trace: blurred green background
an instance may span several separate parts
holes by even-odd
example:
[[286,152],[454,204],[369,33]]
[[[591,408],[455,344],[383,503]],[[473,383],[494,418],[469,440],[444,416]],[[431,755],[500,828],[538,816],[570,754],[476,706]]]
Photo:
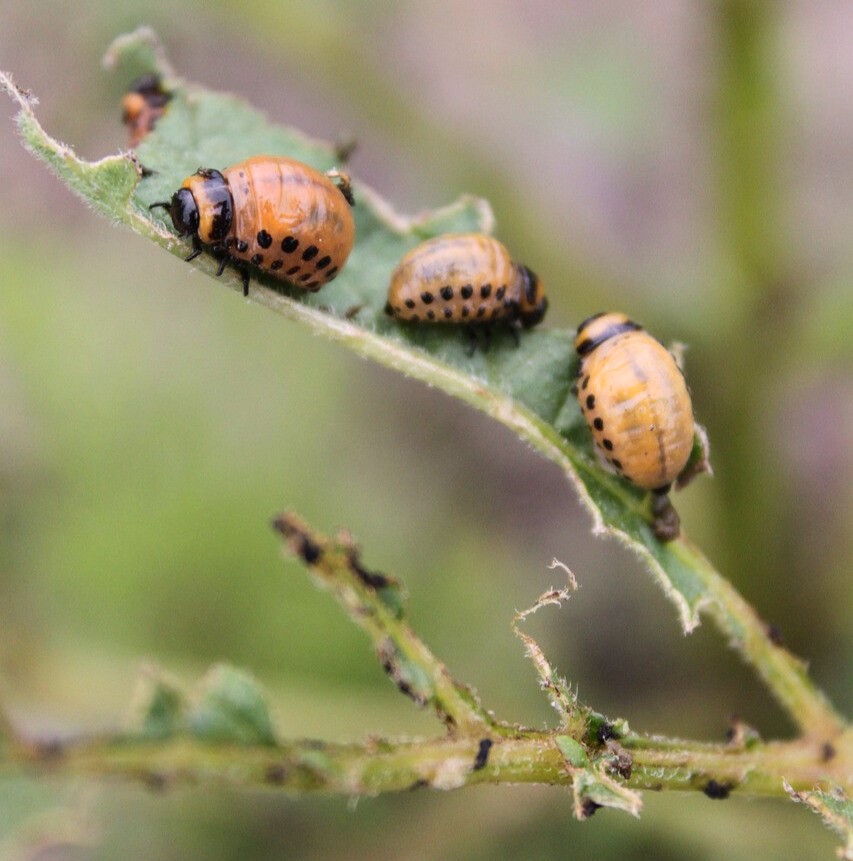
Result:
[[[412,620],[437,653],[504,719],[540,724],[553,719],[508,621],[558,579],[546,566],[556,556],[574,569],[582,588],[561,611],[540,613],[528,627],[585,701],[641,730],[720,740],[733,713],[772,735],[790,735],[787,719],[708,625],[684,639],[673,610],[638,562],[611,541],[598,540],[563,476],[503,429],[451,399],[361,360],[250,304],[142,240],[95,217],[20,147],[10,119],[0,137],[0,678],[14,719],[29,732],[70,733],[114,726],[124,715],[140,662],[159,662],[189,683],[222,659],[251,669],[270,692],[281,734],[339,739],[436,731],[384,678],[362,636],[281,552],[268,520],[291,507],[324,531],[345,524],[362,540],[367,565],[402,576],[410,591]],[[665,341],[684,340],[697,417],[709,430],[716,476],[699,480],[675,499],[687,532],[785,638],[842,710],[853,708],[851,680],[851,332],[853,108],[853,8],[843,0],[603,2],[448,2],[216,0],[22,3],[0,0],[0,64],[40,97],[39,117],[49,131],[92,159],[126,146],[118,102],[128,82],[98,65],[112,37],[146,22],[158,30],[179,73],[212,88],[234,91],[279,120],[326,139],[356,136],[352,171],[406,214],[447,203],[465,190],[492,200],[500,238],[545,280],[551,295],[550,325],[569,327],[598,309],[624,309]],[[569,794],[556,788],[485,788],[372,799],[304,799],[203,789],[154,794],[136,787],[5,779],[0,784],[0,851],[11,857],[158,859],[377,858],[796,859],[831,856],[833,839],[811,814],[787,804],[648,793],[641,822],[607,810],[585,824],[571,820]]]

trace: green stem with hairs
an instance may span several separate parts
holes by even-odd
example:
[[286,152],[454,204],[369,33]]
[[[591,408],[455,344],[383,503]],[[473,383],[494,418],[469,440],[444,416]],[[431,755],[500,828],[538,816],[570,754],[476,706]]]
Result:
[[192,724],[176,724],[155,738],[134,732],[59,742],[19,741],[0,750],[0,774],[53,772],[69,776],[122,777],[156,787],[185,784],[224,784],[243,787],[273,787],[297,793],[377,794],[415,788],[454,789],[477,783],[534,783],[572,786],[576,813],[584,818],[602,803],[638,813],[641,805],[637,789],[702,791],[716,799],[731,794],[785,797],[786,785],[801,792],[817,787],[853,790],[853,731],[840,729],[831,741],[808,735],[790,742],[764,742],[742,731],[727,744],[709,744],[633,733],[624,721],[610,721],[578,702],[566,682],[555,675],[539,647],[517,629],[525,615],[543,605],[564,599],[568,592],[550,593],[515,619],[514,628],[524,640],[544,686],[554,698],[562,723],[556,730],[535,730],[495,721],[465,686],[460,684],[407,624],[401,586],[393,577],[365,568],[356,544],[347,532],[332,539],[313,530],[294,514],[282,514],[272,522],[288,549],[305,564],[318,584],[332,593],[354,622],[367,633],[389,677],[420,706],[433,708],[449,730],[443,738],[420,740],[387,740],[372,738],[360,743],[341,744],[322,741],[274,741],[261,744],[212,742],[193,734]]
[[358,549],[345,533],[336,541],[314,532],[295,514],[282,514],[273,521],[274,528],[283,535],[292,552],[304,560],[317,584],[333,593],[355,623],[366,632],[384,669],[401,690],[421,706],[431,706],[451,730],[466,733],[486,732],[494,723],[480,706],[472,692],[454,680],[443,663],[436,658],[404,620],[401,587],[393,578],[368,570],[361,564]]
[[[267,746],[212,745],[184,738],[154,743],[105,738],[44,748],[37,746],[22,749],[0,762],[0,773],[50,772],[67,776],[118,777],[156,786],[219,784],[243,787],[276,787],[297,793],[318,792],[352,795],[394,792],[423,786],[438,789],[454,789],[478,783],[572,785],[572,778],[555,744],[555,733],[524,731],[494,741],[482,763],[480,738],[475,734],[414,741],[371,740],[345,744],[311,740]],[[629,788],[652,790],[704,791],[708,794],[785,797],[784,780],[795,790],[811,790],[815,785],[836,786],[853,790],[851,775],[842,771],[840,751],[827,763],[822,752],[801,741],[758,744],[748,750],[640,736],[631,734],[618,742],[630,760],[630,776],[624,781]],[[603,746],[599,755],[606,760],[612,755]],[[848,733],[845,743],[849,760],[851,739]]]

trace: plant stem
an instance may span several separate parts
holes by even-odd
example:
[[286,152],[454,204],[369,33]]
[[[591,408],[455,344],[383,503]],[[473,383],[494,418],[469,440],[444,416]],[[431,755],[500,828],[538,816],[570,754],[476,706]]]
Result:
[[277,517],[272,524],[285,538],[291,550],[307,564],[312,575],[323,588],[331,591],[353,620],[370,637],[383,668],[400,689],[419,705],[431,705],[451,730],[483,733],[493,725],[493,721],[480,706],[472,692],[454,680],[445,666],[404,621],[401,588],[399,582],[383,574],[367,570],[361,563],[358,548],[346,533],[334,541],[314,531],[295,515],[288,513]]
[[[696,612],[705,612],[728,638],[731,646],[740,652],[745,662],[754,668],[771,693],[805,734],[831,741],[845,730],[847,723],[808,676],[805,663],[774,640],[770,627],[761,619],[754,609],[683,533],[679,538],[667,544],[663,552],[676,558],[701,583],[702,591],[695,605]],[[561,437],[533,417],[525,423],[514,421],[512,428],[551,460],[561,465],[580,492],[582,500],[586,501],[586,493],[577,473],[589,468],[564,441]],[[608,526],[609,530],[643,556],[656,578],[663,583],[668,596],[679,606],[684,622],[686,608],[680,600],[681,596],[668,588],[668,577],[659,560],[642,545],[616,527]],[[593,515],[598,519],[598,511],[590,504]]]
[[[234,786],[272,786],[298,793],[375,794],[418,788],[453,789],[477,783],[517,783],[571,785],[572,779],[550,733],[525,731],[512,738],[495,739],[485,763],[476,768],[481,745],[476,735],[398,742],[371,739],[361,743],[340,744],[314,741],[282,744],[276,747],[213,746],[185,738],[155,743],[106,738],[49,747],[32,746],[14,751],[0,764],[0,772],[50,771],[67,776],[116,777],[140,781],[154,787],[188,784],[216,783]],[[840,752],[828,761],[814,745],[800,741],[758,744],[749,750],[636,736],[620,741],[633,761],[627,785],[638,789],[718,792],[717,797],[732,791],[743,795],[785,797],[784,779],[796,790],[812,789],[816,784],[852,789],[848,763],[852,740],[846,736],[844,757]]]
[[729,639],[730,644],[757,673],[772,694],[794,720],[804,735],[829,742],[844,732],[847,725],[843,717],[837,713],[823,693],[808,676],[806,664],[781,645],[775,642],[771,629],[728,581],[718,573],[699,550],[686,538],[681,538],[673,548],[701,577],[706,586],[707,596],[702,605],[702,610],[713,619],[718,627]]
[[[821,742],[832,743],[845,729],[846,723],[808,676],[805,664],[773,639],[770,629],[730,583],[721,576],[699,550],[685,536],[667,544],[666,552],[673,555],[697,577],[702,586],[702,596],[696,608],[709,615],[748,664],[752,666],[774,696],[790,715],[804,734]],[[395,619],[360,578],[352,573],[349,556],[339,551],[323,554],[313,570],[323,572],[323,583],[333,591],[355,621],[369,633],[378,650],[388,635],[403,654],[433,680],[435,688],[434,706],[453,723],[478,726],[493,723],[467,690],[453,681],[447,670],[405,624]],[[532,417],[524,429],[525,436],[553,459],[560,457],[569,473],[585,468],[555,434],[537,433],[542,426]],[[290,530],[294,552],[301,555],[300,547],[305,540],[329,550],[334,545],[291,515],[284,515],[275,522],[280,531]],[[371,606],[371,612],[365,614],[360,607]],[[578,715],[574,715],[577,727],[583,723]],[[651,557],[649,561],[654,566],[658,561]],[[293,536],[300,536],[295,547]]]
[[[366,582],[353,544],[335,542],[312,530],[294,515],[283,515],[275,520],[276,527],[287,538],[292,550],[306,561],[325,587],[331,589],[356,623],[368,632],[381,656],[384,643],[390,639],[397,651],[416,666],[432,683],[434,690],[433,704],[440,714],[459,727],[496,727],[467,689],[455,682],[446,668],[403,621],[396,619],[375,589]],[[753,609],[687,538],[683,537],[668,544],[668,550],[681,558],[701,580],[705,592],[699,608],[709,615],[729,639],[730,643],[757,672],[773,694],[798,724],[805,735],[822,743],[831,743],[845,730],[845,723],[808,676],[804,663],[774,641],[767,627]],[[581,708],[563,715],[574,737],[580,738],[584,724]],[[306,558],[306,545],[317,552]]]

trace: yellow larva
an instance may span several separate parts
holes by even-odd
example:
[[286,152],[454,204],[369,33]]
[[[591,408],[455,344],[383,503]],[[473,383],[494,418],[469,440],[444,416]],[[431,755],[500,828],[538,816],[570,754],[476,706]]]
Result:
[[487,324],[503,320],[529,328],[541,322],[548,304],[541,284],[535,274],[526,267],[513,262],[505,246],[490,236],[473,233],[443,235],[427,240],[409,251],[400,261],[391,278],[386,313],[400,320],[414,322],[464,324]]
[[[655,513],[659,514],[669,506],[666,496],[672,483],[687,465],[693,445],[694,423],[691,399],[682,373],[671,354],[640,326],[621,313],[602,313],[586,319],[578,328],[575,347],[581,359],[577,385],[579,403],[600,454],[615,471],[639,487],[655,492]],[[668,516],[676,518],[673,535],[661,526],[660,538],[671,538],[678,534],[677,514],[669,507]]]

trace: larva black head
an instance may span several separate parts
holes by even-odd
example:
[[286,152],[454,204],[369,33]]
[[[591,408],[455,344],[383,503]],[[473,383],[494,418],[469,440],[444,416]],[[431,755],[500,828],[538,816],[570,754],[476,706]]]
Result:
[[182,188],[172,196],[171,201],[163,201],[150,204],[149,209],[161,208],[166,209],[169,213],[176,231],[182,236],[198,234],[199,224],[199,214],[196,202],[191,191],[187,188]]
[[520,284],[518,316],[523,328],[530,328],[538,324],[543,319],[548,307],[548,301],[541,283],[537,276],[527,266],[519,265],[517,269]]
[[135,93],[142,95],[148,104],[153,107],[157,106],[162,107],[171,99],[171,94],[163,89],[161,77],[155,73],[149,73],[141,76],[134,80],[128,88],[128,92]]
[[196,174],[188,178],[174,195],[169,203],[162,202],[153,204],[151,208],[159,206],[168,210],[175,228],[179,235],[198,236],[203,243],[212,244],[220,242],[226,238],[231,228],[233,213],[233,203],[230,190],[223,174],[216,170],[206,169],[199,169]]
[[584,320],[578,327],[574,346],[581,358],[587,355],[606,340],[624,332],[641,330],[642,326],[630,320],[625,314],[617,312],[601,312]]

